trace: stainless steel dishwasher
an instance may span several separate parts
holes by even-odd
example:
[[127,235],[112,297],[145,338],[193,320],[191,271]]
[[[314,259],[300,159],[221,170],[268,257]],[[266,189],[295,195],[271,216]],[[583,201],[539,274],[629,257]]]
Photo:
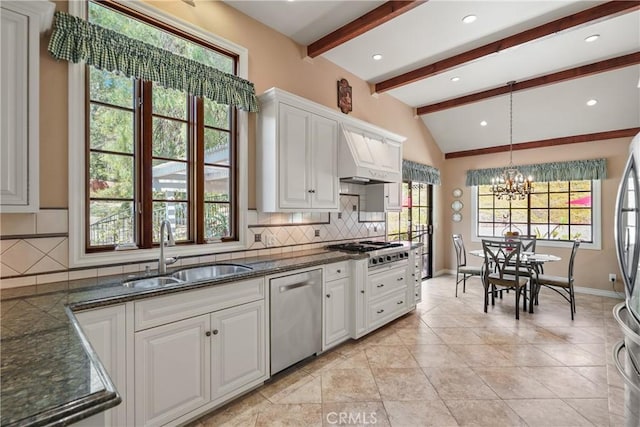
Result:
[[311,271],[274,278],[270,280],[270,291],[271,371],[272,375],[322,350],[321,326],[322,286],[322,269]]

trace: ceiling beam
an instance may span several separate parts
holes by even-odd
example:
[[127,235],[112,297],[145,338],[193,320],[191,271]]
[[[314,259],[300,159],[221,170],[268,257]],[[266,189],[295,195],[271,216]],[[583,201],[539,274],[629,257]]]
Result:
[[393,0],[387,2],[323,37],[307,46],[307,56],[314,58],[376,27],[381,25],[406,12],[426,2],[428,0],[422,0],[400,1]]
[[[618,69],[633,65],[640,64],[640,51],[633,53],[562,71],[519,82],[513,84],[513,92],[561,82]],[[416,109],[418,115],[423,115],[464,105],[510,93],[511,86],[507,85],[459,97],[420,107]]]
[[[521,150],[546,147],[569,144],[596,141],[634,136],[640,132],[640,127],[608,131],[589,134],[576,135],[522,143],[513,144],[513,150]],[[501,145],[492,147],[454,152],[446,153],[444,159],[449,159],[474,156],[488,154],[493,154],[501,152],[507,152],[511,149],[509,145]]]
[[559,32],[588,23],[626,13],[632,12],[640,8],[640,1],[611,1],[539,26],[468,51],[407,72],[375,84],[375,92],[380,93],[409,84],[446,71],[461,65],[498,52],[507,49]]

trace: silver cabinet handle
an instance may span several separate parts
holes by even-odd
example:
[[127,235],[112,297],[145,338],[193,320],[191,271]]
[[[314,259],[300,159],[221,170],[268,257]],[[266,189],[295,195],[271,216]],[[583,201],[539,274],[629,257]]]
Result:
[[384,309],[381,309],[377,311],[377,314],[380,314],[384,312]]
[[214,335],[216,335],[220,332],[216,329],[214,329],[213,332]]
[[326,297],[329,298],[332,296],[330,294],[326,294]]
[[339,274],[340,272],[341,274],[341,269],[338,269],[336,272]]
[[360,293],[363,294],[366,292],[363,290],[361,290]]
[[403,304],[403,301],[401,300],[397,302],[397,305],[399,305]]
[[384,284],[379,284],[378,283],[377,288],[381,288],[384,287]]
[[207,337],[211,336],[211,332],[210,331],[206,331],[205,334]]
[[396,280],[399,281],[405,280],[404,279],[404,277],[400,277]]

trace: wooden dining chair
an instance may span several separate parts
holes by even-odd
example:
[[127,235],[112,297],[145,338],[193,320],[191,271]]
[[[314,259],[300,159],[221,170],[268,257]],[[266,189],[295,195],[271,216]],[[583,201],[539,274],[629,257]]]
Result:
[[456,256],[456,287],[455,296],[458,297],[458,286],[461,281],[463,284],[463,293],[466,292],[466,278],[469,277],[482,275],[482,266],[473,266],[467,265],[466,258],[466,251],[464,245],[463,239],[461,234],[454,234],[452,235]]
[[541,287],[544,286],[556,292],[569,302],[571,311],[571,319],[574,320],[574,315],[576,311],[574,287],[574,274],[573,276],[575,258],[580,245],[580,240],[574,240],[568,266],[568,272],[567,276],[556,276],[544,274],[538,274],[534,276],[535,294],[536,305],[538,302],[538,295]]
[[521,255],[522,243],[519,241],[506,241],[482,240],[483,251],[485,259],[485,266],[483,270],[484,298],[484,312],[487,312],[489,300],[489,295],[491,295],[491,304],[495,306],[495,296],[501,291],[507,289],[513,289],[515,292],[515,318],[519,320],[519,306],[521,294],[523,298],[523,310],[526,310],[526,289],[531,277],[520,275],[521,263]]

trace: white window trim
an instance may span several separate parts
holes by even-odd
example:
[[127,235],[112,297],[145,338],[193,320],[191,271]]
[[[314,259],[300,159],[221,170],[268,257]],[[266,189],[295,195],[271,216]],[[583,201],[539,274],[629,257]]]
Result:
[[[580,245],[581,249],[601,250],[601,230],[602,226],[601,209],[601,180],[592,180],[592,212],[593,218],[592,231],[593,243],[589,243],[585,242]],[[477,217],[477,208],[478,186],[471,186],[471,234],[473,242],[481,242],[482,238],[478,236]],[[536,245],[544,247],[562,247],[567,248],[572,246],[572,242],[562,241],[555,241],[539,240]]]
[[[74,64],[69,62],[68,81],[69,109],[68,113],[69,139],[69,267],[83,267],[128,262],[155,260],[158,255],[158,248],[94,253],[85,253],[85,125],[85,80],[86,68],[84,63]],[[248,154],[248,112],[238,110],[237,121],[238,129],[237,152],[239,156],[237,165],[238,171],[238,233],[239,241],[233,242],[176,246],[168,249],[169,256],[182,256],[201,255],[248,249],[247,217],[248,203],[247,198]],[[248,49],[205,31],[198,27],[167,14],[147,4],[137,0],[115,0],[130,8],[211,43],[238,55],[238,76],[248,79]],[[86,17],[87,1],[69,1],[69,13],[75,16]]]

